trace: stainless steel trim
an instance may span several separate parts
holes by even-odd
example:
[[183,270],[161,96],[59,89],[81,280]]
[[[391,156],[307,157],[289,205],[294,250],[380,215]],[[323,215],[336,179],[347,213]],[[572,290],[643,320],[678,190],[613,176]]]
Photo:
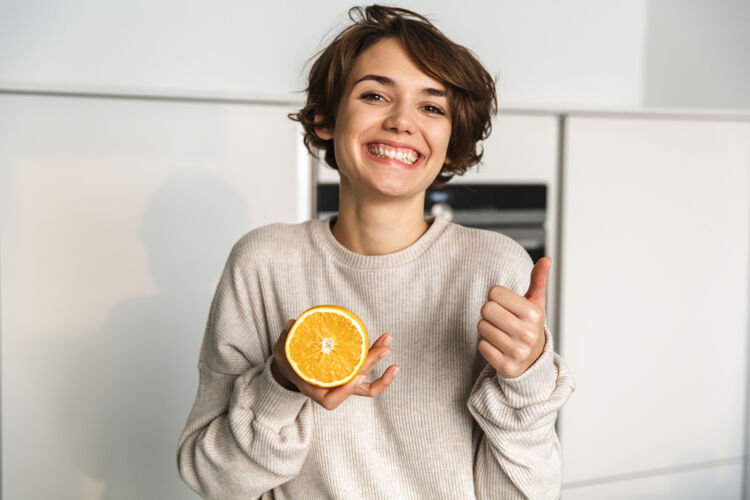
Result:
[[460,224],[471,225],[475,224],[480,225],[543,225],[546,216],[545,210],[533,209],[528,210],[510,209],[460,209],[452,208],[453,221]]

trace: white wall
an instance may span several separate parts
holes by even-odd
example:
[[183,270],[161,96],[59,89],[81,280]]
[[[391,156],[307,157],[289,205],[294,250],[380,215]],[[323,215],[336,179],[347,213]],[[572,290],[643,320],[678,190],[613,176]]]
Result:
[[[745,0],[569,0],[562,3],[548,0],[450,1],[407,0],[393,3],[426,14],[450,37],[474,51],[492,74],[499,76],[498,93],[504,107],[637,107],[646,106],[750,109],[750,64],[746,63],[750,44],[750,3]],[[269,3],[234,0],[205,1],[183,0],[101,2],[94,0],[68,0],[60,3],[40,0],[5,0],[0,7],[0,89],[67,89],[131,93],[247,95],[278,98],[298,97],[305,86],[305,62],[347,21],[346,12],[355,2],[338,0],[311,2],[300,0]]]
[[[346,22],[346,10],[356,2],[336,0],[326,1],[249,2],[244,0],[196,1],[128,1],[68,0],[60,3],[37,0],[5,0],[0,14],[0,88],[43,88],[156,93],[218,93],[287,96],[305,87],[304,63]],[[578,0],[555,2],[546,0],[457,2],[420,0],[395,2],[431,17],[446,34],[475,52],[493,75],[499,76],[498,94],[502,105],[563,105],[630,106],[641,103],[643,40],[646,18],[646,0]]]
[[645,105],[708,108],[739,108],[750,109],[750,0],[656,0],[648,3],[648,20],[646,34],[646,57],[644,63],[644,84],[643,101]]

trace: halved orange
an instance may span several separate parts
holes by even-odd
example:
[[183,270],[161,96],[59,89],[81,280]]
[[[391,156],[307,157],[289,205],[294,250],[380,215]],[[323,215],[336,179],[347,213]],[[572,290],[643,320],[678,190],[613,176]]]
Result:
[[286,337],[285,352],[290,365],[299,376],[308,383],[321,387],[336,387],[347,383],[357,376],[364,364],[367,356],[369,344],[368,336],[364,323],[353,312],[336,305],[319,305],[306,310],[296,320]]

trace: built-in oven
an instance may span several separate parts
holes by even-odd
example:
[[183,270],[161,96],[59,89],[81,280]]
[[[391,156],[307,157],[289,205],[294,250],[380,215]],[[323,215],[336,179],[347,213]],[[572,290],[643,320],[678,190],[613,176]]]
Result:
[[[440,214],[455,223],[470,227],[499,232],[511,237],[525,248],[535,263],[546,254],[546,241],[545,224],[547,209],[547,186],[543,184],[468,184],[454,183],[439,189],[428,189],[425,198],[425,216]],[[317,183],[314,203],[317,218],[323,219],[338,212],[339,190],[339,183]]]

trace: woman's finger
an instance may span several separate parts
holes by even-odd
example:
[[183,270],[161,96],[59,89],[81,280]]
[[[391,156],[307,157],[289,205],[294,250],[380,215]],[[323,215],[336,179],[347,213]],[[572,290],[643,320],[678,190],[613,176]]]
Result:
[[390,347],[383,345],[374,345],[370,349],[368,353],[364,364],[358,375],[365,376],[369,375],[372,370],[377,363],[384,357],[390,354],[392,350]]
[[383,345],[390,345],[390,344],[392,340],[392,336],[389,333],[385,333],[379,337],[373,344],[371,348],[377,347]]
[[319,401],[325,408],[330,410],[334,409],[357,390],[357,383],[359,375],[345,384],[331,389],[324,389],[325,393]]
[[355,394],[360,396],[375,397],[384,391],[394,380],[399,367],[396,365],[391,365],[383,374],[381,377],[372,383],[364,381],[360,383],[356,390]]

